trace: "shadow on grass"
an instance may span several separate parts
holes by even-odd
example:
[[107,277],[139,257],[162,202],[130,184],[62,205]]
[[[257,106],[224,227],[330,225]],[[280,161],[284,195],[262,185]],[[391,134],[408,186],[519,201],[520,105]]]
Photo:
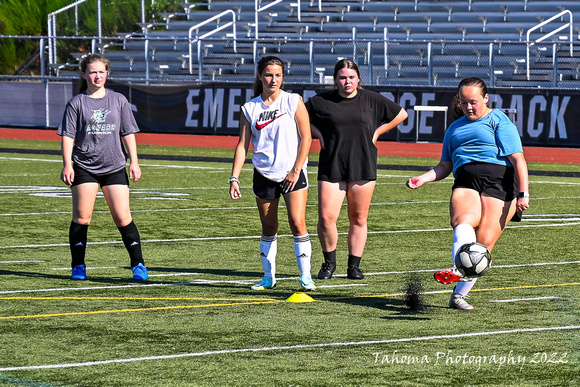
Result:
[[245,277],[258,278],[262,278],[264,272],[256,272],[240,271],[233,269],[201,269],[189,267],[187,268],[179,268],[157,267],[148,267],[150,274],[155,273],[182,273],[184,272],[194,274],[207,274],[219,276]]
[[[263,272],[246,272],[229,269],[212,269],[180,268],[154,267],[147,266],[150,276],[163,273],[190,273],[191,275],[202,274],[207,274],[219,276],[242,277],[246,277],[258,279],[262,277]],[[87,282],[94,282],[113,283],[117,284],[130,282],[133,283],[168,282],[151,276],[147,281],[137,281],[132,279],[131,267],[121,267],[127,271],[127,278],[119,278],[109,277],[102,275],[95,275],[89,271],[87,280],[73,281],[78,283]],[[66,280],[70,280],[70,272],[66,270],[66,274],[54,274],[43,271],[35,271],[13,270],[0,269],[0,276],[9,276],[9,275],[22,277]]]
[[389,315],[381,317],[381,319],[392,320],[410,320],[414,321],[421,320],[432,320],[428,315],[429,310],[434,306],[429,305],[425,305],[426,308],[422,311],[410,309],[405,303],[401,296],[400,300],[396,298],[353,296],[355,297],[343,297],[345,296],[329,297],[323,296],[316,299],[327,301],[351,305],[378,309],[389,313]]
[[128,270],[126,278],[119,278],[99,276],[88,274],[88,280],[72,280],[69,273],[65,274],[52,274],[38,271],[34,272],[8,270],[0,270],[0,276],[10,276],[8,275],[31,278],[39,278],[61,280],[66,280],[76,284],[96,283],[111,284],[143,284],[152,283],[149,280],[145,281],[133,280],[131,270]]
[[[336,296],[319,294],[315,291],[306,293],[316,301],[323,301],[343,304],[360,307],[374,308],[389,314],[381,317],[381,319],[392,320],[408,320],[412,321],[425,320],[430,320],[429,311],[434,308],[440,308],[440,306],[426,304],[424,310],[413,310],[408,307],[402,297],[399,299],[395,298],[377,297],[351,296],[338,295]],[[278,299],[290,297],[293,293],[301,291],[299,288],[294,290],[286,288],[282,289],[278,288],[259,291],[242,291],[237,295],[246,295],[250,297],[260,296],[266,298],[271,298]]]

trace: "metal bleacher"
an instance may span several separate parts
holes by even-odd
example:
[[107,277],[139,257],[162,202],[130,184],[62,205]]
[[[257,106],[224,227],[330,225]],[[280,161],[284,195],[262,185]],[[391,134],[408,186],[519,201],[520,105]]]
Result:
[[[266,54],[279,56],[286,63],[287,81],[299,83],[328,83],[335,63],[340,58],[354,59],[359,65],[364,84],[456,86],[459,79],[468,76],[479,76],[500,87],[551,85],[559,82],[580,83],[579,47],[575,45],[580,28],[574,27],[572,42],[566,32],[562,32],[543,42],[533,45],[530,56],[527,52],[526,34],[531,28],[564,10],[570,11],[575,20],[580,20],[580,1],[505,0],[409,1],[371,0],[345,1],[262,1],[259,6],[267,9],[257,14],[255,0],[222,1],[208,0],[203,3],[183,3],[183,12],[159,14],[164,20],[141,25],[140,31],[120,35],[122,40],[101,44],[99,48],[113,61],[111,78],[171,83],[187,81],[206,81],[249,82],[253,80],[256,60]],[[196,26],[222,13],[222,17],[191,30]],[[530,72],[526,74],[526,66],[531,66]]]

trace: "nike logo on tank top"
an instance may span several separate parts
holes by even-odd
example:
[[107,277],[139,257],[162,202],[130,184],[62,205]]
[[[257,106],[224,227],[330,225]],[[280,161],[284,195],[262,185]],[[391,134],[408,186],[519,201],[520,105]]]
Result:
[[257,123],[256,122],[255,127],[257,130],[261,130],[268,125],[277,119],[281,117],[287,113],[283,113],[267,121],[261,123]]

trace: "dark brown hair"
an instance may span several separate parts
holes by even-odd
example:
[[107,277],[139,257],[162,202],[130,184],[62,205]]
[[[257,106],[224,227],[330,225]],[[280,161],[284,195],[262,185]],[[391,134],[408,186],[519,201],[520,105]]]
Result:
[[356,89],[360,89],[364,88],[360,85],[360,72],[358,66],[354,61],[346,59],[340,59],[336,64],[334,68],[333,77],[334,78],[336,84],[336,78],[338,71],[339,71],[344,68],[351,69],[355,71],[356,72],[359,79],[359,82]]
[[[476,87],[480,88],[481,96],[485,98],[485,96],[489,94],[488,93],[487,87],[484,81],[481,79],[477,77],[467,77],[469,78],[464,78],[459,84],[458,89],[458,93],[461,88],[465,86],[470,87]],[[486,104],[487,107],[489,107],[489,100]]]
[[488,93],[487,87],[484,81],[477,77],[467,77],[469,78],[465,78],[459,83],[458,90],[465,86],[473,87],[477,87],[480,88],[481,93],[482,97],[485,97]]
[[[86,56],[82,59],[79,65],[80,70],[82,73],[86,73],[87,67],[91,64],[95,62],[102,62],[105,66],[108,73],[110,69],[110,60],[103,55],[99,53],[95,53]],[[81,75],[80,80],[79,89],[79,93],[86,91],[88,86],[86,81]]]
[[261,81],[259,77],[268,65],[276,65],[281,66],[283,75],[285,71],[284,64],[281,59],[275,56],[266,56],[261,58],[257,65],[257,71],[255,79],[253,88],[254,92],[254,98],[260,95],[263,90],[263,86]]
[[452,122],[463,116],[464,116],[463,110],[461,109],[461,105],[459,93],[456,93],[451,103],[450,110],[450,121]]

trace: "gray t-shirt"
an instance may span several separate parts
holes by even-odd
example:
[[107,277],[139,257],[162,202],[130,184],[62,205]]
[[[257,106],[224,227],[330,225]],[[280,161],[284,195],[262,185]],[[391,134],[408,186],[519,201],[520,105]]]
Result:
[[126,167],[127,155],[121,140],[123,136],[140,132],[126,97],[114,91],[107,89],[104,98],[92,98],[83,93],[74,96],[67,104],[63,118],[57,132],[58,135],[72,138],[76,141],[73,148],[72,159],[73,163],[93,174],[100,175],[117,171]]

